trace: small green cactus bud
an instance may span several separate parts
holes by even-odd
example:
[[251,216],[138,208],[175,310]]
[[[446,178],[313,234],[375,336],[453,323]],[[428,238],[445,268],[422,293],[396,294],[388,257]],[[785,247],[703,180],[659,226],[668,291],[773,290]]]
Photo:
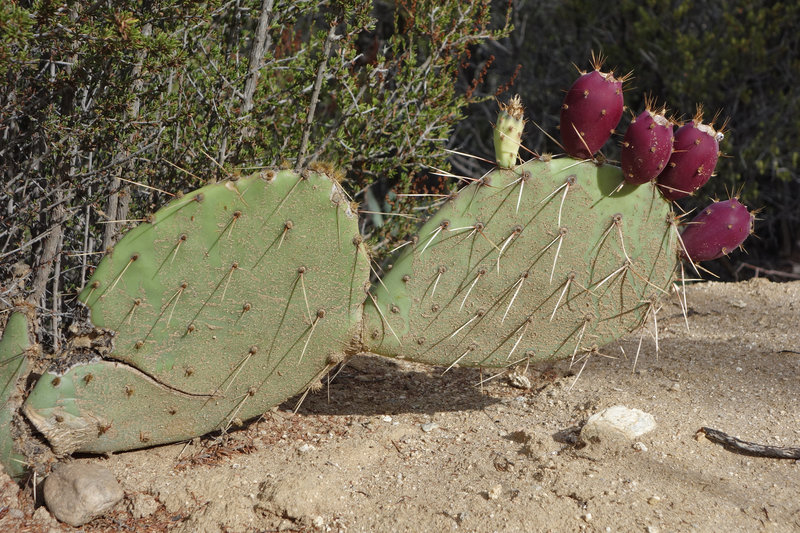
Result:
[[500,111],[494,131],[494,142],[496,162],[499,167],[506,168],[511,168],[516,164],[521,143],[521,138],[524,127],[523,108],[519,95],[515,95],[508,104],[500,104]]

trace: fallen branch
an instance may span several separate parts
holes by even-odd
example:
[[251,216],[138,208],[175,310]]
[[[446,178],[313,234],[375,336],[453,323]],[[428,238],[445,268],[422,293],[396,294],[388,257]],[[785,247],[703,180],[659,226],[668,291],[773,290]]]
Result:
[[734,452],[753,456],[771,458],[800,460],[800,447],[785,447],[762,445],[750,442],[744,441],[720,431],[706,427],[701,427],[696,434],[703,434],[711,441],[722,445]]

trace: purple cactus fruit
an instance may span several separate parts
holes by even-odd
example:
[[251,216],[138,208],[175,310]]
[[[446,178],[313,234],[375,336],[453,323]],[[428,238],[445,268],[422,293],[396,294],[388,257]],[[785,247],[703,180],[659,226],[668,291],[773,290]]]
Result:
[[673,147],[673,123],[665,117],[666,111],[665,107],[659,110],[652,109],[654,103],[646,99],[646,108],[638,117],[634,118],[627,130],[622,144],[621,159],[621,166],[625,181],[631,184],[643,184],[655,179],[664,169],[671,156]]
[[714,171],[719,155],[719,142],[724,136],[722,128],[718,131],[714,129],[712,125],[702,124],[702,109],[698,106],[698,111],[692,121],[680,127],[675,133],[672,155],[665,169],[657,178],[657,183],[664,197],[670,200],[675,200],[692,194],[706,183]]
[[560,121],[560,132],[564,148],[570,156],[583,159],[591,158],[607,142],[621,118],[624,106],[622,86],[627,77],[615,78],[613,72],[605,73],[600,71],[603,59],[598,57],[593,57],[594,70],[583,74],[578,78],[566,94],[561,110]]
[[691,221],[681,235],[685,250],[681,252],[685,259],[688,256],[693,262],[713,260],[729,253],[742,244],[752,231],[754,216],[736,197],[726,201],[716,202],[707,207]]

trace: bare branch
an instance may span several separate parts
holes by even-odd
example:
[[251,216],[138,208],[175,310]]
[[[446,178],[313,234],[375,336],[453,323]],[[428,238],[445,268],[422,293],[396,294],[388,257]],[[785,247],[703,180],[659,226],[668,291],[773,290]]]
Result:
[[324,44],[322,57],[320,65],[318,69],[313,91],[306,119],[303,130],[303,134],[300,148],[295,167],[295,171],[299,172],[305,163],[307,149],[310,134],[318,101],[322,83],[328,63],[333,42],[341,37],[336,35],[336,24],[332,23]]

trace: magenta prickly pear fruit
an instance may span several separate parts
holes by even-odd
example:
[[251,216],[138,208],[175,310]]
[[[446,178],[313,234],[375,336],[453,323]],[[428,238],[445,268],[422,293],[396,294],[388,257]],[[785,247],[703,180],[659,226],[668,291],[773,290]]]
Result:
[[625,181],[631,184],[643,184],[655,179],[664,169],[671,156],[673,148],[673,123],[665,116],[666,108],[654,109],[653,102],[646,98],[646,108],[639,116],[634,118],[627,130],[622,144],[621,159],[621,166]]
[[567,93],[561,108],[560,123],[561,138],[566,152],[571,156],[583,159],[591,158],[607,142],[621,119],[624,107],[623,96],[623,83],[627,77],[615,78],[612,72],[606,73],[600,71],[603,59],[593,56],[594,70],[582,74],[575,82]]
[[729,253],[742,244],[752,231],[754,216],[736,197],[726,201],[716,202],[707,207],[691,221],[682,234],[682,238],[684,249],[682,255],[694,262],[713,260]]
[[675,132],[672,155],[665,169],[657,178],[658,185],[664,197],[670,200],[675,200],[692,194],[706,183],[714,171],[719,155],[719,142],[724,136],[723,132],[724,126],[718,132],[713,126],[702,123],[702,109],[698,106],[697,112],[692,121],[682,126]]

